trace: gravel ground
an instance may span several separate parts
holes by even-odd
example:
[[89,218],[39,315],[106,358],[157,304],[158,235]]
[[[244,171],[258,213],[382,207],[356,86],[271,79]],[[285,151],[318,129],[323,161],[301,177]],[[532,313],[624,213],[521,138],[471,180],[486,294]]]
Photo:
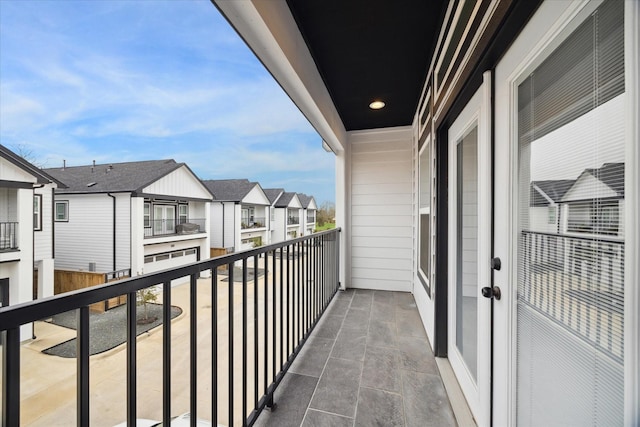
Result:
[[[126,341],[126,305],[122,305],[102,313],[90,313],[89,323],[90,329],[90,338],[89,343],[90,355],[98,354],[118,346]],[[43,353],[68,358],[76,358],[76,340],[75,338],[43,350]],[[162,304],[148,303],[148,316],[158,318],[152,323],[137,325],[137,335],[144,333],[162,324]],[[76,310],[71,311],[53,316],[50,322],[54,324],[76,330]],[[175,318],[182,313],[182,309],[176,306],[171,307],[171,318]],[[137,318],[141,320],[144,316],[144,307],[137,307]]]

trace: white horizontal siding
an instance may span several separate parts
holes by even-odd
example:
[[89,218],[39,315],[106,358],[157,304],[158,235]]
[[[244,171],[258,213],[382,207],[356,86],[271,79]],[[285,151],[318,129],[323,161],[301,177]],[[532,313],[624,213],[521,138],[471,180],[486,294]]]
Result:
[[[352,258],[351,262],[353,268],[379,269],[392,270],[406,270],[412,268],[411,258],[401,257],[394,258],[381,256],[367,256],[369,257],[360,257]],[[385,254],[377,254],[381,255]]]
[[129,194],[116,194],[116,215],[117,219],[116,226],[116,270],[131,268],[131,233],[132,229],[131,224],[131,198]]
[[216,202],[211,203],[210,228],[210,243],[212,248],[222,248],[223,246],[222,240],[223,230],[223,204]]
[[34,193],[42,196],[41,205],[41,230],[34,231],[34,261],[53,258],[53,219],[52,212],[53,190],[52,184],[48,184],[43,187],[34,189]]
[[112,199],[106,195],[56,195],[56,200],[69,200],[69,222],[55,222],[55,240],[56,250],[55,269],[88,270],[90,261],[96,263],[97,271],[102,272],[112,271],[113,257],[113,241],[112,226],[113,214]]
[[372,215],[368,216],[360,216],[358,226],[364,226],[387,227],[396,227],[398,223],[405,224],[412,219],[412,215],[380,216],[375,216]]
[[392,130],[354,132],[350,134],[351,151],[351,270],[351,278],[350,287],[407,291],[412,290],[413,270],[412,266],[413,252],[413,168],[412,136],[410,128],[399,128]]
[[352,237],[366,237],[374,235],[381,237],[393,237],[412,238],[413,234],[413,228],[408,226],[394,226],[386,227],[364,226],[352,226]]

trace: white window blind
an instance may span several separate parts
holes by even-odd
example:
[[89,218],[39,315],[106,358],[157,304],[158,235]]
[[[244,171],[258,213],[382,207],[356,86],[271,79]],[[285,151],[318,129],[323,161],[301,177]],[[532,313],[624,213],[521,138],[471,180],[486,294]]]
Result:
[[[518,87],[519,174],[517,324],[517,421],[522,426],[560,425],[619,425],[623,424],[624,392],[624,237],[624,52],[623,15],[624,1],[608,0],[598,6]],[[557,207],[557,227],[549,228],[536,219],[541,195],[547,205]],[[534,195],[531,189],[534,185],[540,191]]]

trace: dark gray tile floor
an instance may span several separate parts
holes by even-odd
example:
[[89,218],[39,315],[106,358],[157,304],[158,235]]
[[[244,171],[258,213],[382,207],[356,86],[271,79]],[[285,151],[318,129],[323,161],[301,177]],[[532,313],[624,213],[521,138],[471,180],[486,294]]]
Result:
[[416,307],[414,298],[410,293],[364,290],[339,291],[276,391],[275,399],[278,406],[274,412],[264,411],[255,425],[263,426],[455,426],[456,422]]

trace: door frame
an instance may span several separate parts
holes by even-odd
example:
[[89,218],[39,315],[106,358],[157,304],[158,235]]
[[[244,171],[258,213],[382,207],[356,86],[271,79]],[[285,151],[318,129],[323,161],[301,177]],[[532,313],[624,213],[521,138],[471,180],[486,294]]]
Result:
[[[447,321],[448,337],[448,357],[478,425],[491,425],[492,332],[491,327],[491,300],[483,298],[479,290],[485,286],[491,286],[491,273],[490,268],[492,228],[492,124],[491,120],[492,104],[492,72],[488,71],[483,74],[483,83],[448,127],[447,134],[452,128],[455,133],[448,140],[448,184],[451,196],[448,202],[448,225],[446,234],[448,238],[448,317]],[[477,345],[477,368],[475,385],[470,375],[465,375],[462,362],[457,351],[455,338],[456,328],[455,294],[457,269],[452,263],[457,263],[457,218],[457,149],[458,141],[477,125],[477,214],[478,225],[477,248],[477,302],[478,306],[477,321],[478,340]]]

